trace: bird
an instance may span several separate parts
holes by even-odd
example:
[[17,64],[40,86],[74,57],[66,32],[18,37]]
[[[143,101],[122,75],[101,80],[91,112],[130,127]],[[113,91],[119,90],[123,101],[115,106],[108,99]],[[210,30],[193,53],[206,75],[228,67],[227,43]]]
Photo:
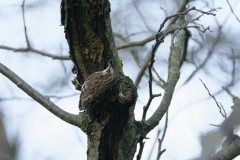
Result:
[[109,95],[109,91],[111,90],[114,85],[116,85],[119,78],[119,75],[117,70],[108,62],[108,67],[104,70],[96,72],[92,74],[86,79],[81,87],[81,91],[79,103],[79,110],[82,111],[86,112],[91,118],[94,118],[93,107],[100,102]]

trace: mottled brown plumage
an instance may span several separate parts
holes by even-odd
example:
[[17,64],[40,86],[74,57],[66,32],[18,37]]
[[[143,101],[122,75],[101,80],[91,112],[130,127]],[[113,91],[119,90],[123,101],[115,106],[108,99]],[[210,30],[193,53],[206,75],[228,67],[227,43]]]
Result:
[[118,73],[109,63],[108,67],[105,70],[96,72],[92,74],[86,79],[81,88],[81,92],[79,106],[80,111],[83,110],[87,112],[92,118],[93,116],[93,107],[107,96],[109,92],[116,83],[118,79]]

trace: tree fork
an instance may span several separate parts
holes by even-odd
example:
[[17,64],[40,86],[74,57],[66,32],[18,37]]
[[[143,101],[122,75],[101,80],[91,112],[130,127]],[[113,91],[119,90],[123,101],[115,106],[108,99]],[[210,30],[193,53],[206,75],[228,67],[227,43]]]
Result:
[[86,133],[88,137],[88,149],[87,153],[88,159],[94,160],[98,159],[102,159],[106,160],[111,159],[132,159],[136,150],[139,135],[135,123],[134,112],[134,108],[137,96],[136,88],[129,77],[124,76],[122,69],[122,64],[119,59],[116,47],[113,38],[110,17],[110,4],[108,0],[91,1],[89,0],[81,1],[83,0],[62,0],[61,5],[61,23],[64,27],[66,38],[68,42],[70,51],[70,57],[74,64],[73,72],[77,74],[77,81],[82,84],[89,75],[97,71],[102,70],[107,66],[107,61],[111,63],[119,72],[120,76],[118,85],[112,89],[112,94],[105,99],[107,99],[98,104],[96,107],[104,108],[98,121],[90,119],[89,116],[84,122],[84,124],[78,124],[86,127]]

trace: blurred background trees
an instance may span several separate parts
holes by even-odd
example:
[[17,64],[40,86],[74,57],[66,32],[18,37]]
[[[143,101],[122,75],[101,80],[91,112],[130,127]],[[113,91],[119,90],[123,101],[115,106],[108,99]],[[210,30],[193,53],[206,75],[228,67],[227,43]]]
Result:
[[[194,29],[189,29],[190,33],[186,56],[181,68],[181,75],[174,94],[169,111],[167,132],[161,148],[166,148],[166,152],[162,154],[162,159],[193,159],[204,155],[202,151],[210,150],[210,154],[222,149],[221,143],[231,144],[232,140],[228,143],[224,139],[230,134],[223,131],[232,131],[231,135],[236,139],[239,132],[238,108],[239,82],[239,41],[240,13],[239,8],[240,4],[237,0],[211,1],[204,0],[192,1],[173,0],[169,1],[159,0],[145,1],[123,0],[125,1],[111,0],[111,21],[115,38],[115,42],[118,48],[119,56],[123,62],[124,73],[137,83],[139,95],[135,110],[135,117],[140,120],[143,106],[148,102],[148,72],[145,71],[138,84],[136,80],[147,58],[147,54],[154,42],[154,36],[165,17],[176,13],[183,3],[186,8],[194,6],[199,9],[207,11],[220,7],[223,9],[217,11],[215,16],[204,16],[195,22],[206,27],[210,27],[211,32],[202,33]],[[69,60],[68,49],[63,28],[60,24],[60,0],[45,1],[41,0],[28,0],[24,1],[18,0],[0,1],[0,33],[0,62],[6,65],[41,93],[51,98],[51,100],[63,109],[71,113],[78,113],[78,107],[79,94],[71,83],[73,77],[71,70],[73,63]],[[29,97],[1,75],[0,80],[0,108],[5,131],[0,133],[6,133],[10,145],[9,149],[1,149],[0,152],[8,156],[26,160],[36,159],[79,159],[86,155],[86,137],[79,129],[68,124],[55,117]],[[171,42],[171,36],[168,36],[158,50],[156,56],[153,93],[164,93],[157,74],[163,79],[167,79],[167,63]],[[158,145],[157,139],[162,137],[165,122],[162,120],[156,129],[149,134],[146,141],[142,159],[155,159]],[[208,92],[199,78],[203,81],[211,94],[215,96],[217,102],[221,102],[226,114],[226,119],[221,115],[215,101],[209,96]],[[161,97],[155,99],[149,110],[147,117],[152,114],[161,101]],[[191,11],[186,17],[187,22],[201,15]],[[216,145],[212,148],[204,148],[206,142]],[[212,137],[216,137],[216,143],[212,142]],[[14,149],[16,145],[16,155]]]

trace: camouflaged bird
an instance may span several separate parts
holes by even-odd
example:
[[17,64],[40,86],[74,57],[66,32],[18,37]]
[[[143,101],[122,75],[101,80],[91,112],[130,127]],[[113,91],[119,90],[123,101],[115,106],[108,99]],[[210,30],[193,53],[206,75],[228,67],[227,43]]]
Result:
[[93,107],[98,103],[102,101],[107,96],[109,92],[116,83],[117,83],[118,79],[118,72],[112,67],[110,63],[108,63],[108,67],[105,70],[96,72],[92,74],[86,79],[81,88],[81,93],[80,97],[79,106],[80,111],[82,111],[83,110],[93,118],[94,114],[93,111]]

